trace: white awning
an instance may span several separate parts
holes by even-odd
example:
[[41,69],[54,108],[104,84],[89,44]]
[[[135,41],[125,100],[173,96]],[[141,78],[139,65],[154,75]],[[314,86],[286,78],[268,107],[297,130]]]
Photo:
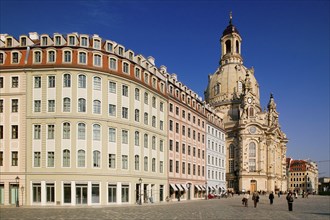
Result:
[[203,191],[207,190],[206,189],[203,185],[200,185],[200,187],[202,190]]
[[223,191],[226,191],[224,187],[221,187]]
[[201,187],[200,189],[199,185],[195,185],[195,187],[199,190],[197,191],[201,191]]
[[183,190],[188,191],[188,189],[185,184],[181,184],[181,186],[185,189]]
[[210,187],[212,188],[210,189],[215,190],[215,187],[213,186]]
[[170,185],[173,189],[174,191],[178,191],[178,190],[175,185],[176,184],[170,184]]
[[185,191],[184,190],[181,186],[180,184],[175,184],[177,188],[181,191]]

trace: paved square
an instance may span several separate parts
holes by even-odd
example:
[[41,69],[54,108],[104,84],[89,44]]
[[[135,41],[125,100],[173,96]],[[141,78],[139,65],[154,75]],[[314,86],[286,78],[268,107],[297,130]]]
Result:
[[100,206],[54,207],[6,207],[4,206],[0,207],[0,220],[15,219],[72,219],[76,220],[85,219],[177,219],[323,219],[330,220],[330,197],[320,196],[311,196],[307,199],[299,198],[294,201],[293,208],[293,212],[289,212],[285,196],[278,198],[276,195],[273,206],[269,204],[268,196],[261,196],[257,209],[253,207],[253,201],[249,198],[248,207],[244,207],[241,202],[242,196],[235,195],[233,198],[221,199],[190,201],[184,201],[178,202],[176,201],[160,204],[129,205],[98,207]]

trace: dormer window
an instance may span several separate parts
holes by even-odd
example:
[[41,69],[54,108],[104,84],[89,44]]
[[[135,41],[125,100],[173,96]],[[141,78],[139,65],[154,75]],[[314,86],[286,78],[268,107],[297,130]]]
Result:
[[18,63],[19,57],[19,56],[18,52],[13,52],[12,55],[12,63]]
[[121,47],[119,47],[119,55],[123,55],[123,48]]
[[39,51],[35,51],[34,54],[34,62],[36,63],[40,63],[41,61],[41,52]]
[[87,37],[82,37],[81,40],[81,46],[87,47],[88,45],[88,41]]
[[69,39],[69,45],[75,45],[75,37],[74,36],[70,36]]
[[107,43],[107,51],[112,52],[113,50],[113,44],[111,43]]
[[21,38],[21,46],[26,46],[26,37],[22,37],[24,38]]
[[132,60],[133,60],[133,53],[131,52],[129,52],[129,59]]
[[42,46],[47,46],[47,42],[48,44],[47,39],[48,41],[47,37],[42,37]]
[[96,39],[94,39],[94,48],[96,49],[100,49],[100,40]]
[[55,39],[55,45],[57,46],[61,45],[61,37],[60,36],[56,36]]
[[12,45],[12,40],[13,39],[9,38],[7,40],[7,47],[11,47]]
[[140,66],[141,64],[141,59],[142,58],[138,57],[138,61],[137,61]]

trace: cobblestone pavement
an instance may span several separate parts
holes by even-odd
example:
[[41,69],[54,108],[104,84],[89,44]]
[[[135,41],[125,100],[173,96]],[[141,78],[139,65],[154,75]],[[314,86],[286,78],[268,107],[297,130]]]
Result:
[[163,219],[247,219],[322,219],[330,220],[330,197],[316,196],[310,196],[307,199],[299,198],[294,201],[292,213],[288,211],[288,206],[284,195],[281,198],[275,197],[273,206],[269,204],[268,196],[261,196],[257,208],[253,208],[253,202],[250,196],[248,207],[244,207],[241,202],[242,196],[235,195],[234,197],[223,199],[184,201],[179,202],[175,201],[159,204],[128,205],[114,206],[105,206],[101,207],[97,206],[59,207],[31,207],[25,206],[19,208],[2,206],[0,208],[0,220],[15,219],[52,219],[56,220],[67,219],[79,220],[90,219],[154,219],[158,220]]

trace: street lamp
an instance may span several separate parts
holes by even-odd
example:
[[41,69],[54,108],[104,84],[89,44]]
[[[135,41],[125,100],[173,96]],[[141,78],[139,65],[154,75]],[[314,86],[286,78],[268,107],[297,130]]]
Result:
[[206,191],[205,200],[209,199],[208,198],[208,189],[207,182],[205,182],[206,187]]
[[191,183],[187,183],[186,186],[188,190],[188,200],[190,200],[190,189]]
[[21,179],[17,176],[15,179],[16,183],[16,207],[19,207],[18,190],[19,190],[19,179]]
[[24,196],[24,186],[21,186],[22,198],[22,205],[23,207],[23,202],[24,198],[23,200]]
[[141,197],[142,189],[142,178],[139,178],[140,189],[139,196],[139,205],[142,205]]

